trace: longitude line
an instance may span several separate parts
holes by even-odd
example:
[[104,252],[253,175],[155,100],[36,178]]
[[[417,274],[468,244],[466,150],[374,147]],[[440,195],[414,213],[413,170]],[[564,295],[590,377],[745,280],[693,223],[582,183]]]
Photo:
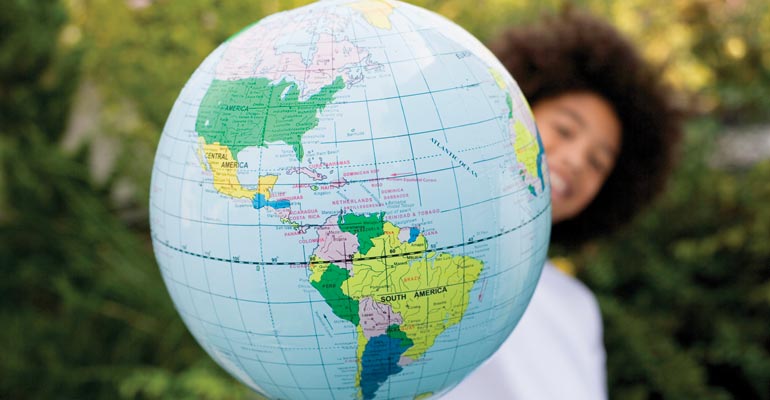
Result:
[[[326,369],[327,364],[324,360],[324,353],[322,350],[319,339],[319,334],[316,323],[315,318],[315,313],[313,305],[314,302],[312,301],[310,292],[308,291],[307,295],[308,297],[308,304],[310,308],[311,314],[311,319],[313,324],[314,336],[319,357],[321,364],[321,368],[323,372],[324,376],[329,392],[333,399],[337,399],[331,387],[331,383],[328,376]],[[310,281],[310,268],[305,268],[306,276],[308,281]],[[305,250],[303,246],[303,255]]]
[[[308,302],[311,314],[311,319],[313,326],[314,336],[318,350],[319,359],[321,360],[321,367],[330,395],[333,399],[337,399],[331,387],[331,383],[326,370],[326,364],[324,360],[324,353],[321,349],[319,338],[319,334],[315,319],[315,313],[310,292],[307,293],[308,298]],[[332,70],[333,72],[334,54],[333,50],[334,42],[334,35],[332,29],[331,42],[332,49],[331,53],[332,65]],[[310,280],[310,265],[308,262],[308,267],[304,269],[308,283]],[[306,252],[304,243],[302,247],[303,255],[303,260],[308,260]],[[313,37],[317,34],[317,32],[314,27]],[[298,183],[299,183],[301,173],[298,173]],[[302,184],[298,184],[299,190],[301,191]],[[335,136],[336,134],[336,121],[335,123]],[[321,51],[317,47],[316,52]],[[298,168],[302,166],[299,164]]]
[[[185,280],[188,287],[188,291],[190,295],[190,300],[196,315],[201,316],[193,298],[191,286],[190,286],[187,274],[187,267],[183,257],[180,257],[185,276]],[[183,241],[182,224],[178,223],[178,231],[180,246],[184,248]],[[183,159],[185,160],[189,157],[191,149],[198,144],[189,143],[191,144],[187,146],[187,150]],[[180,194],[177,209],[182,210],[182,197]],[[246,370],[241,361],[236,356],[236,360],[242,370]],[[209,294],[209,299],[212,303],[215,313],[218,320],[218,314],[216,314],[216,309],[213,303],[213,298]],[[203,212],[203,204],[201,200],[201,204],[199,210],[202,220]],[[203,199],[204,191],[202,185],[199,185],[202,200]],[[180,193],[182,192],[181,188],[184,186],[186,181],[180,181]],[[204,244],[202,232],[203,224],[201,224],[201,244]],[[202,262],[204,273],[206,272],[205,258]],[[212,83],[216,76],[215,69],[212,73]],[[208,281],[208,277],[206,276],[208,291],[210,293],[210,286]],[[232,346],[228,341],[231,350],[232,352]],[[202,334],[209,335],[206,333],[202,332]],[[184,177],[184,169],[182,174]],[[189,109],[192,106],[188,106]],[[201,248],[202,252],[203,248]],[[222,331],[223,335],[224,331]]]
[[[465,243],[466,241],[464,229],[465,228],[463,218],[463,204],[460,195],[459,185],[457,181],[457,175],[456,170],[452,167],[452,173],[454,181],[458,205],[459,224],[461,237],[462,249],[461,254],[466,255]],[[443,133],[445,142],[449,143],[448,137],[447,137],[444,123],[436,103],[435,99],[431,93],[431,99],[433,103],[437,117]],[[456,346],[459,344],[461,331],[460,327],[463,319],[461,319],[458,323]],[[422,69],[418,66],[426,86],[429,92],[432,91],[422,72]],[[450,364],[450,373],[457,353],[457,346],[452,355],[452,360]],[[413,25],[414,23],[407,15],[401,15]],[[446,383],[449,373],[447,373],[441,386],[443,387]],[[425,45],[434,50],[428,40]],[[450,159],[451,164],[454,168],[454,161]],[[424,372],[424,366],[421,372],[421,377]],[[463,272],[463,286],[464,284],[464,274]],[[440,62],[440,58],[435,58]]]
[[[379,174],[379,169],[377,163],[376,150],[374,144],[374,138],[372,128],[371,116],[369,106],[368,96],[365,84],[363,89],[366,108],[371,142],[372,153],[374,164],[375,177],[378,183],[380,179]],[[357,36],[355,28],[355,23],[351,25],[352,30],[353,42],[357,44],[360,42]],[[379,202],[382,198],[381,191],[381,187],[379,184],[377,187],[378,198],[377,201]],[[356,52],[358,56],[357,58],[361,59],[360,55],[358,52],[358,46],[355,46]],[[353,11],[348,9],[349,14],[349,18],[353,19],[352,15]]]
[[[259,268],[262,272],[268,311],[273,331],[277,331],[271,303],[270,300],[270,291],[268,288],[267,268]],[[263,262],[266,259],[264,251],[262,225],[261,227],[262,217],[262,212],[257,209],[257,220],[258,224],[257,229],[260,254]],[[280,336],[276,335],[275,337],[278,344],[281,356],[284,362],[288,365],[288,362],[283,347],[281,345]],[[291,369],[287,366],[289,374],[294,382],[295,387],[306,400],[307,398],[306,394],[302,391],[299,390],[299,385]],[[263,156],[263,148],[259,146],[259,156],[258,171],[261,171]],[[285,392],[284,393],[285,397],[290,397]]]
[[[415,175],[418,174],[415,157],[414,149],[412,141],[412,137],[406,115],[400,90],[396,81],[387,51],[382,50],[389,68],[392,81],[395,88],[401,111],[403,120],[406,128],[406,136],[409,143],[412,164]],[[419,177],[415,181],[418,197],[419,206],[422,207],[422,200]],[[379,31],[375,30],[376,34],[381,46],[385,49],[382,39],[380,35]],[[408,44],[405,48],[409,49]],[[402,35],[399,30],[399,35]],[[410,49],[410,54],[413,56]],[[403,39],[403,36],[400,36]]]
[[[237,365],[249,378],[253,380],[253,378],[250,372],[242,361],[239,354],[235,350],[230,339],[222,328],[223,325],[219,316],[219,312],[214,301],[214,293],[212,293],[210,282],[208,274],[207,260],[204,258],[202,261],[202,266],[206,282],[208,298],[211,304],[214,315],[221,330],[224,336],[224,340],[227,344],[231,353],[235,359]],[[200,188],[200,213],[202,219],[203,217],[203,212],[204,196],[205,192],[202,186]],[[201,249],[203,252],[203,244],[207,242],[204,239],[204,225],[200,223],[200,235]],[[186,153],[185,160],[189,157],[191,146],[188,146],[187,155]],[[182,206],[182,196],[180,195],[179,209],[181,210]],[[180,224],[180,243],[182,236],[181,228],[182,224]],[[229,208],[229,199],[225,202],[228,203],[227,207]],[[228,229],[228,240],[229,238],[229,227]],[[231,255],[229,259],[233,259]],[[196,314],[198,312],[196,306]],[[229,240],[228,242],[228,249],[229,247]]]
[[[543,216],[546,211],[550,211],[550,208],[545,208],[536,214],[533,218],[529,219],[514,227],[498,233],[478,239],[468,240],[470,241],[435,248],[431,251],[443,251],[466,246],[466,245],[480,243],[495,239],[513,233],[522,227],[531,223],[537,219]],[[231,261],[225,258],[217,257],[196,253],[173,246],[166,241],[162,241],[158,238],[154,237],[164,246],[181,253],[197,257],[220,261]],[[264,261],[232,260],[233,263],[237,263],[255,265],[286,265],[291,266],[307,262],[305,260],[299,261],[272,261],[268,262]],[[360,261],[375,260],[379,260],[383,256],[369,256],[359,258]],[[423,253],[421,251],[404,252],[402,255],[418,255]],[[325,262],[343,262],[346,260],[328,260]],[[462,210],[462,208],[454,209],[455,210]]]
[[[230,227],[229,225],[230,219],[230,206],[228,203],[227,212],[227,220],[228,224],[226,228],[227,230],[228,254],[231,261],[234,259],[232,255]],[[239,298],[237,288],[235,282],[233,270],[234,266],[232,261],[229,262],[231,282],[233,286],[234,295],[236,299]],[[240,305],[240,301],[235,300],[235,301],[242,326],[245,332],[247,330]],[[250,335],[246,334],[249,345],[253,345]]]

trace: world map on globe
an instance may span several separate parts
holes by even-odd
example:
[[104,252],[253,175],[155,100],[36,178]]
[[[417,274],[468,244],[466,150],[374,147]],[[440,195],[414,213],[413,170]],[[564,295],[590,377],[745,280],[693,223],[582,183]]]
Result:
[[379,0],[328,0],[269,16],[234,35],[209,55],[185,85],[171,111],[159,142],[153,169],[150,200],[152,240],[159,267],[173,302],[192,335],[215,361],[245,385],[271,399],[416,399],[437,396],[456,385],[492,354],[514,329],[530,300],[546,257],[551,222],[548,172],[533,116],[516,83],[494,56],[466,31],[439,15],[402,2]]

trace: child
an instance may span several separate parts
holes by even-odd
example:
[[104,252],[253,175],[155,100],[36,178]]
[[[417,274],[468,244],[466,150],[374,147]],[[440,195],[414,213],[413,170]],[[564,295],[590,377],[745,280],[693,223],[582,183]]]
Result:
[[[519,84],[531,105],[541,136],[551,177],[553,225],[552,242],[572,246],[609,233],[628,221],[662,189],[676,141],[680,135],[680,114],[672,105],[658,75],[644,63],[631,45],[610,25],[584,14],[568,10],[557,17],[546,19],[540,25],[508,30],[491,47]],[[530,305],[512,334],[492,357],[443,398],[449,399],[604,399],[607,395],[601,314],[594,295],[579,280],[561,273],[549,261],[545,266]]]

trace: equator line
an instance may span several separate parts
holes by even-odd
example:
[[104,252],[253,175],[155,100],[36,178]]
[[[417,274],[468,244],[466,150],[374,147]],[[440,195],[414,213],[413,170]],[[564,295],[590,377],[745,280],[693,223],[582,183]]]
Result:
[[[158,243],[174,251],[185,254],[205,259],[238,264],[269,266],[288,266],[310,264],[343,263],[351,260],[325,260],[310,262],[304,260],[300,261],[277,261],[273,262],[241,260],[237,258],[230,259],[217,257],[196,253],[180,248],[173,246],[153,235],[154,242]],[[470,240],[465,243],[455,244],[433,249],[426,249],[432,252],[439,252],[453,249],[459,247],[485,242],[511,233],[519,229],[537,219],[546,211],[550,212],[550,207],[545,207],[530,219],[517,226],[493,235],[488,236],[478,239]],[[377,260],[394,257],[391,255],[377,255],[379,256],[363,257],[357,258],[356,261]],[[426,251],[414,251],[412,252],[399,253],[398,256],[420,255]]]

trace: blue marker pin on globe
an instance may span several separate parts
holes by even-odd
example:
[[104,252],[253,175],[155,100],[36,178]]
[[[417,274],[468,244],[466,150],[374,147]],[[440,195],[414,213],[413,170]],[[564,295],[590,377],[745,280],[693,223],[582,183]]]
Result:
[[512,77],[482,44],[459,26],[434,13],[402,2],[386,0],[326,0],[265,18],[228,39],[208,56],[184,86],[164,126],[153,168],[150,204],[153,246],[167,289],[189,330],[214,361],[244,384],[266,397],[285,399],[408,399],[437,397],[460,382],[500,346],[519,321],[531,297],[546,257],[551,222],[548,171],[532,113]]

